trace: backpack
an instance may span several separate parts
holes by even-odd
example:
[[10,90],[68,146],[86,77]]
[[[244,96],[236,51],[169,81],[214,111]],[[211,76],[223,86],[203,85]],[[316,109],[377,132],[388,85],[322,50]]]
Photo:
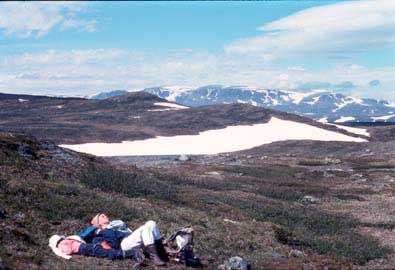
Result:
[[194,231],[192,227],[185,227],[175,232],[165,239],[165,244],[167,245],[166,250],[172,260],[181,263],[185,264],[187,266],[198,267],[202,266],[200,259],[194,254],[193,247],[193,233]]

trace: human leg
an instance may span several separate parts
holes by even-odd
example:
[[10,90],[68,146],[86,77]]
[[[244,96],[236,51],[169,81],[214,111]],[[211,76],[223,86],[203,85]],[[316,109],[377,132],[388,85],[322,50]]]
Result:
[[156,222],[152,221],[147,221],[146,223],[137,229],[130,235],[124,239],[123,239],[121,243],[121,247],[123,250],[127,250],[135,248],[144,248],[150,255],[151,259],[155,265],[165,265],[165,261],[161,259],[161,258],[158,254],[158,242],[161,241],[161,237],[158,226],[157,226]]

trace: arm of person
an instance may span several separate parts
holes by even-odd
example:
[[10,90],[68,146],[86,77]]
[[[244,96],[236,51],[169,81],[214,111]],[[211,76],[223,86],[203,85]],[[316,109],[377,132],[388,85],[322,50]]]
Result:
[[106,249],[100,244],[82,244],[77,254],[80,255],[87,256],[91,256],[101,258],[112,259],[110,260],[123,259],[124,257],[124,252],[120,249]]

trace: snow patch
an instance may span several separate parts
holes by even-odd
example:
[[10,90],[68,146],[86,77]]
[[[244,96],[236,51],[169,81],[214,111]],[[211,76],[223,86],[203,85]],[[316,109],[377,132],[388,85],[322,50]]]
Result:
[[322,118],[317,121],[323,123],[328,123],[328,118],[326,117]]
[[351,133],[358,134],[356,135],[361,135],[365,136],[370,137],[370,133],[367,130],[367,129],[358,128],[345,126],[333,124],[329,124],[329,125],[333,125],[337,127],[338,128],[345,130]]
[[343,98],[341,103],[340,104],[336,103],[334,104],[338,107],[331,112],[335,112],[350,104],[355,104],[353,103],[359,104],[365,106],[369,106],[365,104],[364,104],[362,99],[356,98],[350,96],[346,96],[348,97]]
[[27,102],[30,100],[26,99],[19,98],[18,100],[20,103]]
[[165,109],[150,109],[146,111],[151,112],[159,112],[166,111],[177,110],[179,109],[171,108],[167,108]]
[[319,97],[315,97],[311,100],[313,101],[307,102],[305,103],[308,104],[313,105],[319,101],[320,97],[318,96]]
[[305,98],[310,96],[314,94],[326,92],[326,90],[322,89],[316,89],[310,92],[305,93],[297,92],[289,92],[289,95],[293,101],[293,103],[298,104]]
[[340,123],[350,121],[355,121],[355,117],[350,116],[346,117],[345,116],[341,116],[341,117],[333,122],[338,123]]
[[351,133],[353,133],[357,135],[361,135],[365,136],[370,137],[370,133],[367,130],[367,129],[351,127],[348,126],[338,125],[332,123],[328,123],[327,117],[317,120],[320,122],[329,125],[335,126],[340,129],[342,129]]
[[155,103],[154,104],[154,105],[159,106],[172,108],[181,109],[186,109],[190,107],[188,107],[173,103],[161,102],[157,102]]
[[395,114],[391,114],[393,115],[387,115],[376,117],[371,117],[372,119],[376,121],[377,120],[387,120],[393,117],[395,117]]
[[124,141],[121,143],[92,143],[72,145],[60,145],[61,147],[98,156],[119,156],[142,155],[168,155],[191,154],[214,154],[237,151],[248,149],[277,141],[294,140],[311,140],[332,141],[365,142],[365,139],[348,136],[340,133],[305,124],[276,118],[272,117],[269,122],[261,124],[249,125],[229,126],[223,129],[211,130],[201,132],[197,135],[183,135],[168,137],[159,136],[154,138],[144,140],[132,141]]
[[395,101],[390,101],[386,104],[384,105],[387,107],[395,108]]

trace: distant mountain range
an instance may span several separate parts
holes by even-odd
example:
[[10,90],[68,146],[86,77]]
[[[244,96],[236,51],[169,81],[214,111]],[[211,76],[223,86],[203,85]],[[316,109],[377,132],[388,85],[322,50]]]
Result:
[[[323,122],[395,122],[395,104],[388,101],[365,98],[357,98],[338,93],[334,93],[323,89],[317,89],[306,92],[295,92],[271,89],[264,89],[255,87],[210,85],[197,88],[190,88],[174,86],[170,87],[155,87],[143,89],[142,90],[156,95],[169,101],[192,107],[205,105],[239,103],[242,103],[279,110],[304,116]],[[105,99],[110,97],[129,93],[125,90],[116,90],[88,97],[92,99]]]

